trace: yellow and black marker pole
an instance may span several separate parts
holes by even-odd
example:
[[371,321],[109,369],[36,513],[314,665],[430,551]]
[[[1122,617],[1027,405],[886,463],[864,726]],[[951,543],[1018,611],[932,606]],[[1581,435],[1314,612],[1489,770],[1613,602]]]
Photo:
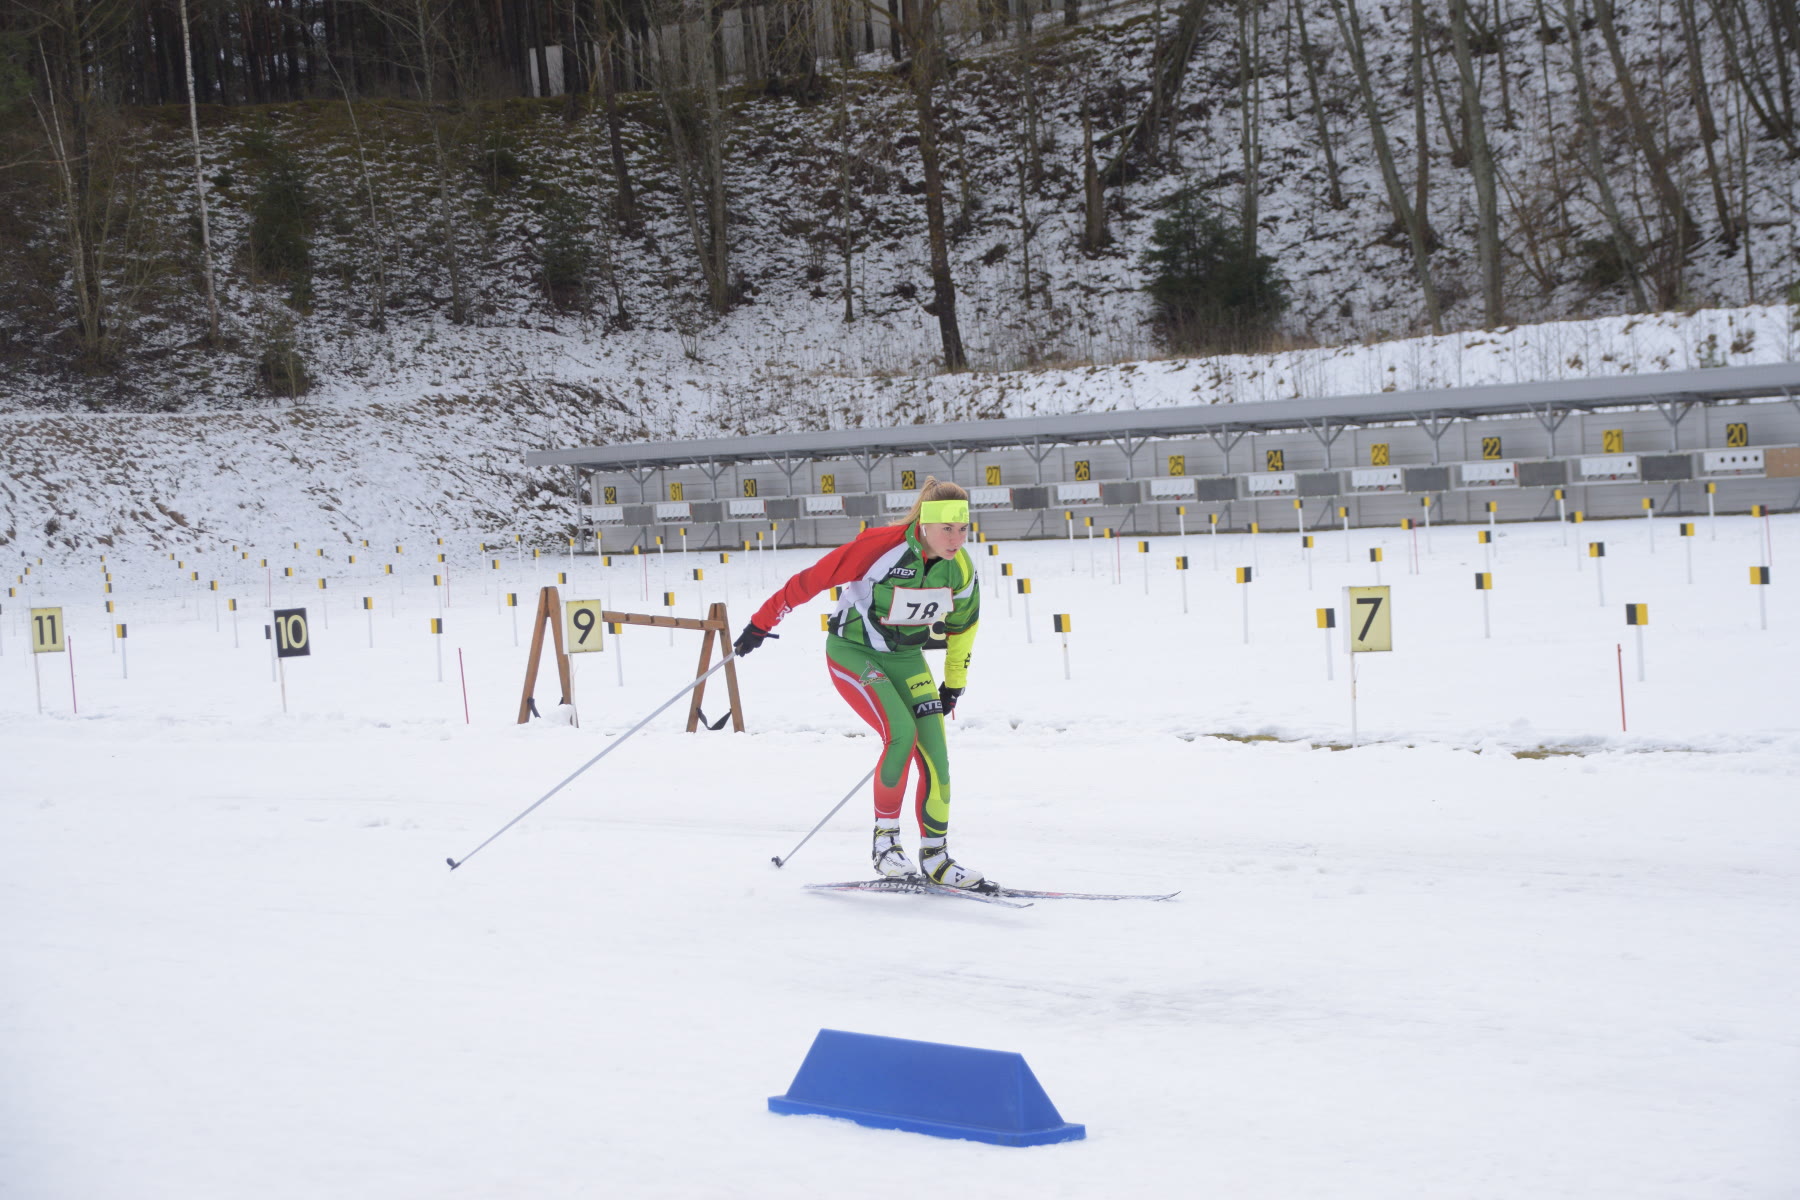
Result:
[[1475,588],[1481,592],[1483,611],[1484,639],[1491,639],[1490,613],[1489,608],[1489,594],[1492,589],[1492,576],[1490,572],[1478,572],[1475,576]]
[[1065,680],[1069,680],[1071,676],[1068,635],[1072,627],[1071,617],[1067,614],[1054,614],[1053,619],[1053,628],[1055,632],[1061,635],[1065,673]]
[[443,683],[443,673],[442,636],[444,632],[444,619],[440,616],[429,619],[429,626],[436,648],[437,682]]
[[128,679],[127,646],[127,625],[121,622],[114,625],[114,642],[118,649],[121,660],[121,679]]
[[1562,538],[1562,545],[1567,546],[1567,536],[1566,490],[1564,488],[1555,488],[1552,494],[1557,504],[1558,512],[1558,520]]
[[1633,627],[1636,635],[1637,663],[1637,681],[1641,683],[1645,681],[1645,654],[1643,628],[1649,624],[1648,604],[1626,604],[1626,622],[1628,626]]
[[368,629],[368,644],[370,649],[374,649],[373,622],[374,598],[370,596],[365,596],[360,599],[366,614]]
[[[1585,522],[1585,513],[1581,510],[1574,510],[1570,515],[1570,522],[1577,526]],[[1583,544],[1577,539],[1577,554],[1576,558],[1578,573],[1583,570]]]
[[1751,516],[1762,518],[1764,537],[1763,541],[1764,555],[1762,565],[1767,566],[1772,566],[1772,535],[1770,527],[1770,510],[1768,505],[1757,504],[1751,506]]
[[1337,514],[1341,520],[1344,537],[1345,560],[1348,564],[1352,559],[1350,532],[1350,509],[1348,505],[1340,505],[1337,509]]
[[613,648],[618,686],[623,687],[624,683],[622,660],[622,633],[624,626],[622,622],[606,622],[606,631],[613,637]]
[[1482,545],[1484,552],[1484,570],[1491,572],[1492,566],[1492,553],[1493,535],[1490,530],[1478,530],[1478,543]]
[[1709,540],[1716,541],[1716,508],[1715,508],[1717,485],[1716,481],[1710,481],[1705,484],[1705,492],[1707,497],[1709,526]]
[[1150,564],[1149,557],[1150,543],[1146,540],[1138,540],[1138,550],[1142,558],[1143,566],[1144,593],[1147,597],[1150,592]]
[[1756,589],[1759,602],[1759,628],[1767,631],[1766,590],[1771,578],[1771,568],[1767,566],[1753,566],[1749,568],[1751,585]]
[[1308,591],[1312,591],[1314,583],[1313,565],[1311,551],[1314,546],[1314,535],[1302,534],[1301,539],[1301,546],[1302,556],[1307,568],[1308,584]]
[[1336,626],[1334,609],[1329,607],[1315,609],[1317,627],[1324,632],[1325,659],[1327,667],[1327,681],[1334,681],[1335,675],[1334,669],[1333,632]]
[[1693,568],[1693,540],[1696,528],[1695,524],[1690,522],[1679,523],[1679,530],[1685,549],[1687,584],[1692,585],[1694,581]]
[[[1002,585],[1002,589],[1006,594],[1008,601],[1008,612],[1009,620],[1014,617],[1013,590]],[[1004,562],[999,565],[1002,578],[1009,578],[1014,575],[1013,564]]]
[[1381,564],[1384,558],[1384,552],[1382,547],[1372,547],[1369,551],[1369,561],[1375,564],[1375,574],[1377,586],[1381,585]]
[[1072,509],[1066,509],[1064,513],[1070,557],[1070,568],[1072,576],[1076,568],[1076,547]]
[[1183,555],[1175,557],[1175,567],[1180,580],[1182,599],[1182,610],[1185,616],[1189,611],[1187,572],[1189,568],[1189,560],[1187,556]]
[[1017,582],[1017,591],[1023,597],[1022,602],[1028,643],[1033,642],[1030,613],[1030,606],[1031,582],[1029,578],[1019,578]]
[[1218,535],[1220,520],[1220,512],[1210,512],[1208,516],[1210,531],[1210,540],[1212,547],[1212,566],[1215,571],[1219,569],[1218,544]]
[[1605,544],[1601,542],[1593,542],[1588,544],[1588,555],[1595,559],[1599,607],[1605,607],[1604,576],[1603,572],[1605,553]]
[[235,597],[227,600],[227,609],[233,616],[234,649],[242,648],[239,637],[238,612],[238,603]]
[[1242,586],[1243,643],[1247,646],[1250,642],[1250,612],[1249,587],[1254,577],[1254,566],[1236,568],[1236,582]]
[[512,611],[512,625],[513,643],[516,649],[519,644],[518,623],[518,593],[509,591],[505,596],[505,603]]

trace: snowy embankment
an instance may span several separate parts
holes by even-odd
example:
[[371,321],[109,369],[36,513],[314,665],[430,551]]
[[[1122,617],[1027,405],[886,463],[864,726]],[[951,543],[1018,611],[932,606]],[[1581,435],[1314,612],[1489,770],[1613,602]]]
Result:
[[[339,567],[327,597],[221,550],[185,560],[242,602],[241,629],[167,559],[114,567],[114,613],[103,613],[93,557],[33,568],[30,603],[65,605],[81,714],[71,713],[67,659],[41,655],[42,716],[15,606],[0,619],[0,1078],[0,1194],[46,1200],[453,1197],[780,1197],[852,1194],[896,1173],[998,1198],[1221,1195],[1243,1200],[1477,1197],[1585,1200],[1779,1199],[1800,1188],[1794,995],[1800,992],[1800,735],[1789,693],[1800,664],[1792,588],[1769,587],[1766,632],[1744,566],[1800,557],[1800,518],[1726,517],[1688,541],[1609,527],[1606,591],[1554,523],[1501,528],[1488,640],[1470,574],[1490,566],[1470,530],[1440,528],[1420,540],[1416,575],[1403,530],[1321,534],[1310,573],[1293,538],[1189,537],[1186,614],[1173,537],[1115,567],[1084,545],[1012,544],[993,560],[971,687],[952,727],[953,843],[968,863],[1019,886],[1183,893],[1167,905],[1042,904],[1016,912],[926,897],[809,895],[798,885],[866,872],[868,804],[860,794],[784,871],[771,867],[869,766],[876,743],[826,685],[815,601],[741,668],[748,732],[684,735],[673,711],[452,874],[443,858],[463,855],[693,677],[693,635],[634,629],[576,664],[580,726],[512,723],[524,662],[498,591],[529,595],[565,563],[507,557],[500,571],[456,572],[445,611],[417,558],[397,578]],[[766,1113],[821,1026],[1020,1051],[1086,1141],[1024,1152]],[[723,597],[738,620],[811,552],[739,556],[693,591],[689,560],[575,565],[564,595],[647,612],[667,587],[684,613]],[[1359,662],[1361,749],[1325,750],[1348,739],[1348,678],[1312,615],[1371,577],[1373,545],[1385,546],[1396,649]],[[265,601],[309,607],[314,654],[286,663],[286,716],[260,631]],[[1034,581],[1029,641],[1022,598],[997,589],[1000,561]],[[1623,603],[1650,605],[1642,683]],[[1256,560],[1247,631],[1230,567]],[[1072,614],[1069,681],[1050,614]],[[445,613],[443,684],[426,618]],[[105,632],[128,621],[128,664]]]
[[582,361],[573,345],[527,349],[475,331],[444,331],[470,367],[507,366],[515,381],[465,392],[444,385],[419,392],[395,381],[305,404],[253,411],[130,415],[0,414],[0,541],[29,556],[197,548],[223,544],[352,546],[361,540],[407,542],[443,534],[520,533],[528,543],[559,547],[573,520],[572,480],[564,473],[525,472],[527,449],[701,436],[1307,397],[1791,361],[1800,350],[1794,309],[1766,307],[1615,318],[1271,355],[1168,360],[1030,373],[946,375],[913,379],[761,378],[691,363],[646,374],[617,374],[602,360]]

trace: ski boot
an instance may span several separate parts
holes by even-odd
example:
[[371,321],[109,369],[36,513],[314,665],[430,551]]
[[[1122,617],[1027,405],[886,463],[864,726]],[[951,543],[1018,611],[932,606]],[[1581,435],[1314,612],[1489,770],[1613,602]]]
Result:
[[946,886],[977,891],[995,891],[997,886],[987,882],[981,873],[963,866],[951,858],[946,845],[947,838],[941,837],[921,839],[921,864],[924,876],[932,882]]
[[890,878],[900,878],[918,874],[918,869],[899,842],[899,827],[876,826],[874,830],[872,860],[877,874]]

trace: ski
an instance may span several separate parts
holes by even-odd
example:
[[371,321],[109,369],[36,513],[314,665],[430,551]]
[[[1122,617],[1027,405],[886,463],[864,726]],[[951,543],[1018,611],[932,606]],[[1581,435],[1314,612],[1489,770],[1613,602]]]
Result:
[[1021,889],[1001,887],[995,894],[1001,897],[1012,897],[1036,899],[1057,899],[1107,901],[1168,901],[1179,895],[1179,891],[1163,894],[1109,894]]
[[909,876],[898,878],[882,878],[803,885],[809,890],[895,892],[947,896],[1017,909],[1030,907],[1032,903],[1004,898],[1003,894],[951,887],[935,883],[918,876]]

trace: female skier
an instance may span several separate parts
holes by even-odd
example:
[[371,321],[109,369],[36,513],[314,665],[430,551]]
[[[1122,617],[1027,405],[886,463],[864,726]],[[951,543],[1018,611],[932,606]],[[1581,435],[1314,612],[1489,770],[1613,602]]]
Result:
[[[827,588],[842,585],[841,598],[829,624],[825,655],[833,684],[858,715],[882,735],[883,747],[874,783],[875,820],[872,856],[877,873],[895,878],[922,873],[937,884],[991,891],[982,874],[953,861],[946,844],[951,792],[944,723],[963,692],[980,607],[976,572],[963,546],[970,525],[967,493],[958,485],[928,478],[911,510],[895,525],[871,528],[788,580],[756,613],[733,644],[738,656],[754,652],[789,611]],[[917,867],[900,844],[900,819],[908,771],[916,765],[915,807],[921,838]],[[946,649],[942,686],[935,684],[923,650]]]

